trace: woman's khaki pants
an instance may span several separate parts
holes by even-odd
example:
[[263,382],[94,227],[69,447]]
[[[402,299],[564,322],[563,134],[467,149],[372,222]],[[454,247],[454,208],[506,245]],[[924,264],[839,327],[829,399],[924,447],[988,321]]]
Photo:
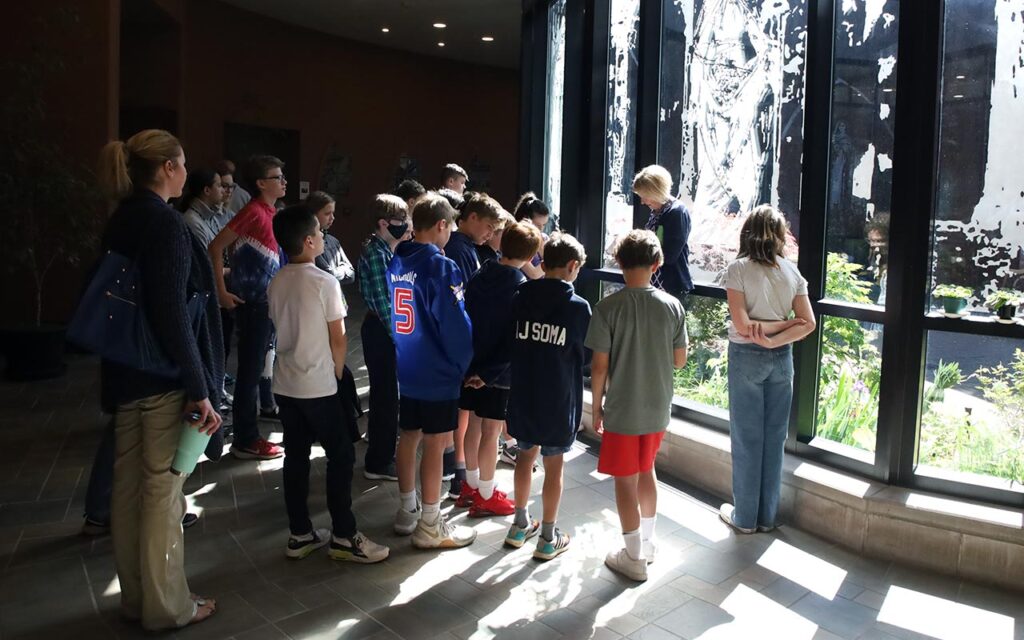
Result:
[[116,451],[111,509],[111,527],[116,567],[120,584],[122,609],[126,617],[140,620],[145,628],[152,630],[179,627],[187,624],[196,611],[184,573],[183,531],[181,524],[185,509],[185,500],[182,489],[185,478],[169,472],[184,422],[185,393],[176,391],[148,397],[119,406],[115,416]]

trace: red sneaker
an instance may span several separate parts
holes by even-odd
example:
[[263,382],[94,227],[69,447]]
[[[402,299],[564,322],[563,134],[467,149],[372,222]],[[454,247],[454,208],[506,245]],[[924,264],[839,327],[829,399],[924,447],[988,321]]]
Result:
[[463,481],[461,492],[455,503],[457,507],[464,508],[473,506],[478,499],[479,494],[477,489],[474,489],[469,486],[468,482]]
[[515,507],[514,502],[510,500],[505,493],[495,489],[490,499],[484,500],[478,492],[472,506],[470,507],[469,516],[474,517],[504,516],[511,515],[515,512]]
[[263,438],[259,438],[250,447],[244,448],[232,445],[230,451],[234,457],[241,459],[269,460],[279,458],[284,455],[284,449],[281,447]]

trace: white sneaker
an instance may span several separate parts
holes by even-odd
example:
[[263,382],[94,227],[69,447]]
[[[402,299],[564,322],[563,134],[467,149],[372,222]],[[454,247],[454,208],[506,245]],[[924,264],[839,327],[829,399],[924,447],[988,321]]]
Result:
[[421,515],[421,510],[418,506],[415,511],[408,511],[400,506],[395,516],[394,530],[396,534],[405,536],[411,534],[415,531]]
[[377,563],[386,559],[389,555],[390,549],[386,546],[374,542],[365,537],[361,532],[357,532],[352,538],[344,540],[349,544],[332,539],[330,544],[329,555],[332,559],[367,564]]
[[654,562],[658,547],[657,543],[653,540],[645,540],[642,545],[642,549],[648,565],[652,564]]
[[306,557],[316,550],[328,544],[331,540],[331,532],[325,528],[312,530],[310,539],[302,539],[301,537],[289,536],[285,552],[287,557],[293,559],[302,559]]
[[642,582],[647,580],[647,562],[643,559],[632,559],[624,547],[616,552],[609,552],[605,559],[606,566],[613,571],[635,581]]
[[757,532],[757,528],[744,528],[735,524],[734,519],[734,513],[735,509],[733,505],[726,503],[721,505],[719,513],[719,516],[722,521],[736,531],[743,534],[752,534]]
[[414,547],[422,549],[443,549],[464,547],[474,542],[478,533],[472,528],[450,525],[443,516],[439,516],[437,522],[432,525],[427,524],[421,517],[412,536],[412,543]]

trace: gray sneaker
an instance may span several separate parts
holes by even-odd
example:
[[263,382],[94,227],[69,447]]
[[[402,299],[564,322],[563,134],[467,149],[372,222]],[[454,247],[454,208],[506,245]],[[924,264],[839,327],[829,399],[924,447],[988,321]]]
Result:
[[726,503],[721,505],[719,513],[720,520],[738,532],[744,534],[752,534],[757,532],[757,528],[746,528],[736,525],[734,521],[734,513],[735,509],[733,505]]
[[463,547],[467,546],[475,541],[477,533],[474,529],[460,526],[454,526],[448,523],[443,516],[439,516],[437,522],[432,525],[428,524],[421,518],[412,536],[412,543],[414,547],[422,549],[447,549]]
[[394,531],[399,535],[405,536],[411,534],[415,531],[422,512],[421,508],[417,506],[416,511],[408,511],[400,506],[395,516]]

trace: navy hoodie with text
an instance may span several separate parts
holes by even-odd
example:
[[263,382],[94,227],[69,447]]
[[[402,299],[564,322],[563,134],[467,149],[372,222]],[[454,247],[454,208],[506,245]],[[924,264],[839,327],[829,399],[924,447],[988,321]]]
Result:
[[469,236],[459,231],[453,231],[450,236],[449,240],[445,247],[445,256],[452,260],[459,267],[464,283],[468,283],[480,267],[480,262],[475,244]]
[[510,363],[514,332],[514,322],[512,318],[512,302],[518,288],[526,279],[520,270],[496,261],[487,261],[469,281],[466,288],[465,305],[473,327],[473,357],[468,374],[479,376],[488,387],[508,388],[510,384]]
[[462,274],[453,261],[445,257],[435,245],[408,241],[398,245],[386,273],[392,309],[391,326],[396,345],[398,382],[402,396],[425,401],[445,401],[459,398],[465,374],[472,356],[472,328],[463,301],[464,286]]
[[559,279],[544,278],[523,283],[513,300],[512,309],[514,332],[511,365],[511,385],[507,413],[508,430],[511,435],[529,444],[558,447],[571,447],[582,418],[583,402],[583,366],[591,359],[584,343],[591,316],[591,309],[587,301],[576,294],[571,284]]

